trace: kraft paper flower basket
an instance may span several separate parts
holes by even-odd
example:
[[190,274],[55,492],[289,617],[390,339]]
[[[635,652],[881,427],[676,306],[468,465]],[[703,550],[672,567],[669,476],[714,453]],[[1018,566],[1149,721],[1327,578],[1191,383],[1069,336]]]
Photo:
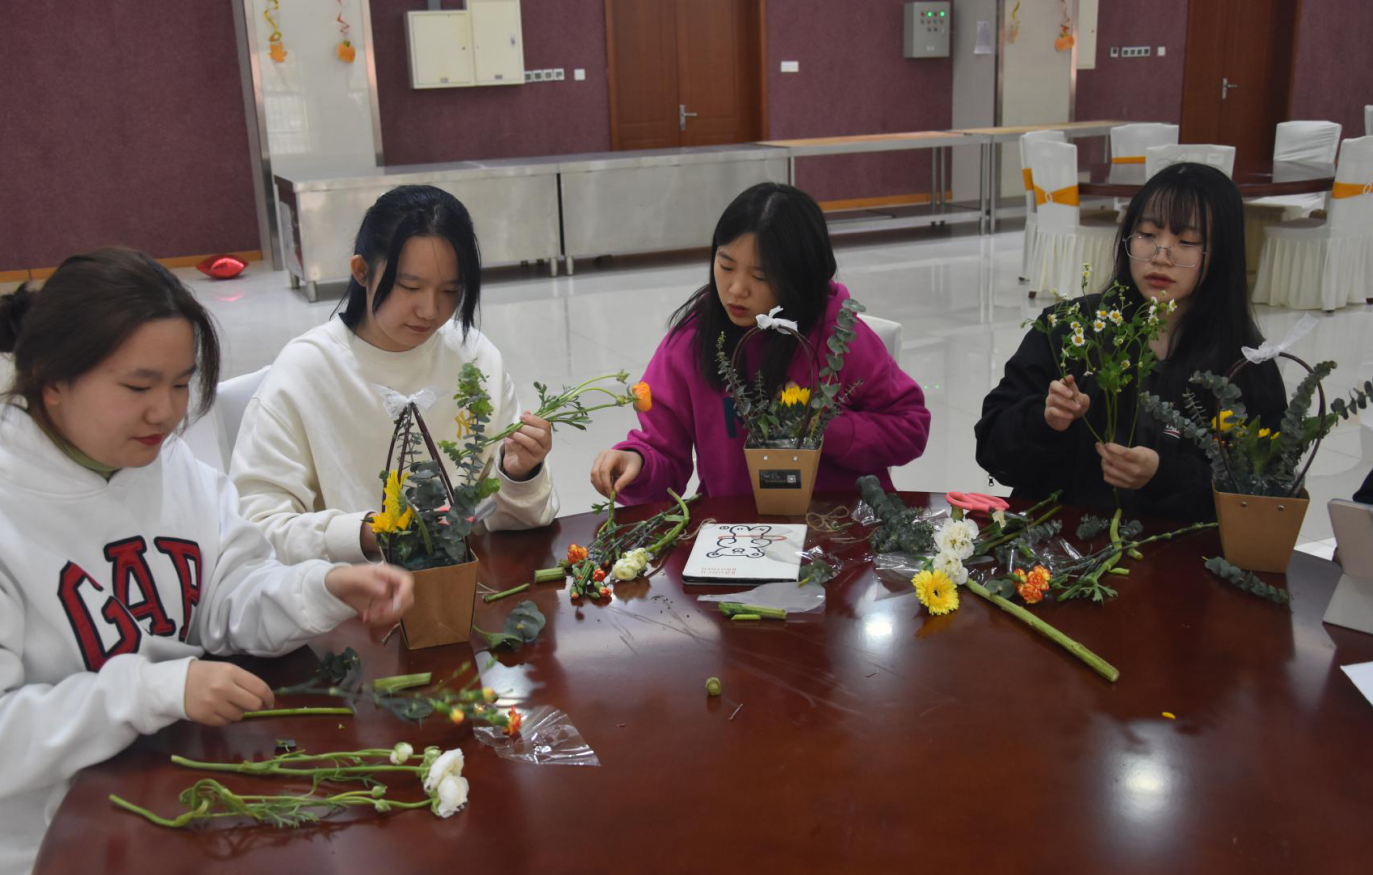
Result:
[[[1322,436],[1318,433],[1305,463],[1287,495],[1275,496],[1243,494],[1213,489],[1223,555],[1227,561],[1249,571],[1285,573],[1296,544],[1309,503],[1308,493],[1304,487],[1305,477],[1321,444]],[[1316,385],[1319,399],[1318,418],[1323,420],[1326,414],[1326,396],[1319,381]],[[1302,359],[1282,351],[1279,356],[1292,360],[1312,374],[1315,370]],[[1229,370],[1228,379],[1232,380],[1250,363],[1243,358]],[[1228,455],[1221,453],[1228,471],[1230,467]],[[1231,470],[1231,483],[1236,480]]]
[[[812,407],[808,412],[794,446],[745,447],[745,455],[757,510],[760,515],[800,516],[806,513],[811,503],[823,442],[813,448],[802,448],[802,441],[816,412]],[[811,360],[812,387],[819,388],[819,377],[815,351],[806,338],[797,331],[784,327],[773,327],[796,338]],[[732,354],[731,365],[737,373],[739,356],[747,341],[762,329],[754,326],[741,337]]]
[[[406,646],[412,650],[466,642],[470,639],[477,587],[478,559],[468,546],[467,555],[471,558],[466,562],[414,571],[414,603],[402,618],[401,627]],[[412,426],[418,429],[430,458],[437,467],[440,482],[451,506],[455,499],[451,480],[441,461],[441,457],[417,406],[412,401],[397,420],[387,459],[386,471],[391,471],[396,459],[398,443],[402,450],[400,459],[404,461],[404,448],[410,445],[410,433]]]

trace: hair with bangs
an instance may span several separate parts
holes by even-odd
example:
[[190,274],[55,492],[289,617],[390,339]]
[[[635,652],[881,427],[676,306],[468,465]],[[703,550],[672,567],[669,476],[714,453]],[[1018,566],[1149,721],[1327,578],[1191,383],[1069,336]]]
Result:
[[[1203,250],[1202,275],[1170,337],[1167,366],[1159,371],[1159,394],[1176,396],[1186,389],[1191,375],[1200,370],[1224,375],[1241,356],[1241,346],[1256,346],[1264,340],[1253,315],[1247,287],[1243,203],[1238,189],[1229,177],[1214,167],[1193,163],[1178,163],[1166,167],[1150,178],[1132,199],[1119,228],[1115,261],[1115,280],[1133,291],[1137,304],[1145,297],[1134,285],[1126,242],[1143,221],[1152,221],[1176,235],[1196,234]],[[1251,379],[1257,368],[1249,368],[1240,378],[1247,401],[1251,393],[1272,382]]]
[[[413,237],[436,237],[447,241],[456,253],[459,273],[459,305],[454,317],[460,319],[464,338],[474,323],[479,301],[481,282],[480,252],[472,220],[466,207],[450,193],[429,185],[409,185],[398,187],[382,195],[367,211],[355,239],[354,254],[363,257],[370,278],[380,268],[381,272],[371,306],[374,315],[393,290],[401,254],[407,241]],[[355,279],[350,279],[343,301],[342,321],[356,333],[367,317],[367,289]]]
[[[759,261],[785,318],[796,321],[801,335],[808,335],[824,316],[829,302],[830,282],[838,269],[824,216],[817,203],[805,192],[786,184],[768,182],[755,185],[738,195],[724,211],[713,233],[707,283],[672,314],[670,334],[696,326],[695,348],[701,373],[712,386],[724,386],[716,364],[716,340],[724,332],[726,354],[731,354],[746,330],[733,324],[721,302],[714,278],[714,264],[719,248],[746,234],[754,234]],[[782,332],[771,331],[749,343],[763,347],[760,369],[767,388],[774,390],[781,386],[798,345],[794,338]]]

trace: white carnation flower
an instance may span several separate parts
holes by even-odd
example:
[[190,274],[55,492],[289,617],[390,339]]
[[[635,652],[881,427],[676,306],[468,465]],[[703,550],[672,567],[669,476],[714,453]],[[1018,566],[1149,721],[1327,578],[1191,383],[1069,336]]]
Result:
[[434,813],[441,818],[447,818],[464,807],[468,799],[469,783],[467,779],[451,775],[442,779],[437,788],[437,795],[436,804],[433,808]]
[[424,781],[424,791],[432,795],[445,779],[451,777],[460,778],[464,763],[464,757],[461,749],[452,749],[439,756],[431,765]]
[[934,560],[933,565],[934,571],[941,571],[948,576],[955,585],[961,585],[967,582],[968,573],[961,560],[958,556],[942,552]]

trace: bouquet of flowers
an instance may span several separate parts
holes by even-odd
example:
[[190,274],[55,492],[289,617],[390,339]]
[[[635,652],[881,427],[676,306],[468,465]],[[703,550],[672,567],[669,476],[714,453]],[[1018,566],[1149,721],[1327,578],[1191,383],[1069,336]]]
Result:
[[724,332],[717,340],[717,366],[748,434],[747,447],[814,449],[820,446],[826,426],[840,412],[843,402],[858,386],[841,387],[838,381],[846,355],[855,336],[853,326],[858,314],[866,309],[851,297],[844,301],[836,318],[835,330],[826,342],[828,350],[819,369],[813,368],[813,386],[805,387],[790,383],[776,392],[769,392],[760,371],[754,381],[746,384],[737,371],[738,358],[747,340],[761,330],[777,330],[793,335],[807,352],[813,352],[810,343],[798,332],[796,322],[778,317],[780,306],[757,318],[757,326],[749,329],[739,341],[732,356],[726,354]]
[[[435,444],[413,399],[401,399],[386,470],[380,475],[384,483],[382,511],[372,516],[372,529],[387,561],[415,571],[464,563],[472,559],[465,540],[485,513],[484,501],[499,491],[499,480],[490,473],[495,461],[483,462],[483,451],[510,436],[523,425],[518,421],[489,436],[486,432],[494,407],[484,386],[485,375],[470,362],[461,371],[455,400],[462,413],[455,419],[460,443],[445,440]],[[535,415],[550,422],[555,431],[562,424],[584,431],[595,411],[632,404],[642,412],[651,407],[651,393],[647,382],[629,386],[627,372],[592,379],[554,394],[544,384],[534,383],[540,400]],[[447,455],[462,478],[455,487],[438,455],[440,449]],[[582,398],[589,395],[603,396],[601,403],[589,407]],[[611,379],[619,382],[622,388],[615,392],[601,384]],[[428,451],[428,458],[421,458],[421,447]]]
[[[1164,324],[1164,315],[1176,311],[1176,300],[1151,300],[1143,305],[1132,305],[1127,296],[1128,288],[1117,281],[1103,292],[1094,313],[1085,312],[1078,300],[1062,300],[1040,318],[1025,323],[1046,336],[1054,350],[1054,356],[1061,378],[1073,376],[1080,382],[1091,376],[1100,390],[1104,409],[1099,430],[1086,415],[1080,420],[1099,443],[1115,443],[1120,434],[1122,422],[1121,396],[1130,384],[1143,382],[1158,363],[1148,343],[1160,337]],[[1137,416],[1137,409],[1130,411],[1128,426],[1123,442],[1127,445],[1132,442]],[[1090,282],[1090,270],[1084,264],[1082,290],[1085,295]]]

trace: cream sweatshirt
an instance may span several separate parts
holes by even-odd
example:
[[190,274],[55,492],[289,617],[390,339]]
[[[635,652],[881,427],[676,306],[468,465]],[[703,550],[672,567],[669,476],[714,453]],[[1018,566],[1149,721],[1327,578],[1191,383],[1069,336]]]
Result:
[[332,565],[319,560],[288,567],[277,561],[260,531],[240,517],[238,496],[224,475],[198,462],[180,438],[170,437],[152,465],[117,471],[109,481],[69,459],[18,406],[0,405],[0,741],[0,875],[29,872],[43,835],[75,772],[114,756],[138,737],[183,718],[187,670],[196,656],[234,652],[271,655],[287,652],[355,614],[326,590],[324,579]]
[[[358,338],[340,319],[334,318],[286,344],[246,409],[233,451],[229,474],[240,493],[244,517],[261,527],[284,562],[321,558],[345,562],[366,561],[359,542],[363,517],[381,508],[382,483],[379,476],[385,466],[394,428],[378,386],[409,396],[429,388],[437,399],[422,415],[435,441],[456,439],[458,410],[453,398],[462,365],[472,361],[485,375],[494,410],[489,425],[494,431],[518,420],[521,411],[513,383],[495,346],[474,328],[463,341],[460,325],[450,322],[415,349],[398,353],[384,351]],[[558,506],[547,461],[529,481],[514,481],[498,470],[499,444],[486,450],[484,476],[498,476],[497,510],[485,523],[492,531],[545,526],[556,517]],[[457,472],[445,455],[442,462],[457,485]]]

